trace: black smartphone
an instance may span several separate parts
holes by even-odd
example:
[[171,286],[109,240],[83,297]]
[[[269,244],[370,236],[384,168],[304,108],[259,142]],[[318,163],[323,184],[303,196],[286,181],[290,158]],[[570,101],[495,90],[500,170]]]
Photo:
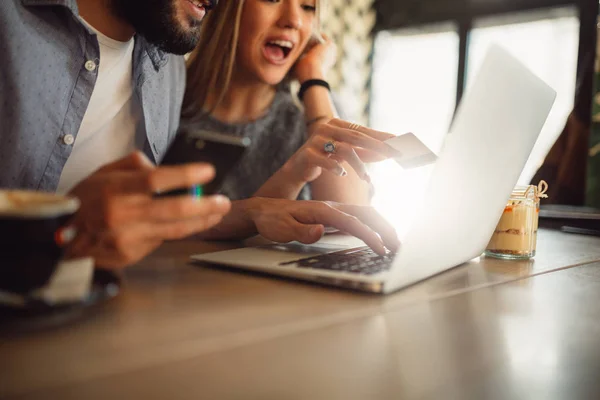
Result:
[[216,175],[214,179],[206,185],[180,189],[160,194],[157,196],[172,196],[188,194],[198,197],[215,194],[228,174],[240,160],[250,145],[250,139],[206,130],[186,128],[181,127],[159,165],[176,165],[201,162],[211,164],[215,167]]

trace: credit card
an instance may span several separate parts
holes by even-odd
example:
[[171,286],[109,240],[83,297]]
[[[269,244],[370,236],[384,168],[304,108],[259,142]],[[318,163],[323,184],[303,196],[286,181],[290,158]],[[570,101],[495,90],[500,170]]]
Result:
[[399,154],[394,159],[403,169],[410,169],[420,167],[434,163],[438,157],[422,142],[412,133],[407,133],[390,139],[384,142],[396,150]]

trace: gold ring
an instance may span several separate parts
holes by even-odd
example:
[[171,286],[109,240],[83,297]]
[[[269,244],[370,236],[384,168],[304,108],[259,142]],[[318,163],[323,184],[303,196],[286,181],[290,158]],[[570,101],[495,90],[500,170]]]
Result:
[[350,131],[351,130],[360,131],[361,127],[362,129],[361,125],[355,123],[351,123],[349,126]]

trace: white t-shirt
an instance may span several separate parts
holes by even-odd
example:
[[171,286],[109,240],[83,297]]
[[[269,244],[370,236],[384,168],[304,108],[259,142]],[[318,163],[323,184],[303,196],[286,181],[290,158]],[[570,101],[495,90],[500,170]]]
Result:
[[133,95],[132,73],[134,38],[127,42],[120,42],[103,35],[84,21],[97,35],[100,49],[100,61],[98,67],[98,77],[87,109],[77,136],[74,142],[72,152],[66,163],[61,175],[57,192],[63,194],[69,191],[82,180],[104,165],[122,158],[134,150],[136,128],[142,117],[142,111],[137,96]]

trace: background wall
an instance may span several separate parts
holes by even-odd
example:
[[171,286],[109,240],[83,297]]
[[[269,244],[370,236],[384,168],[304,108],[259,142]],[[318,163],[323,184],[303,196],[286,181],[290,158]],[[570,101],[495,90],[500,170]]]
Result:
[[373,0],[328,0],[323,12],[323,31],[331,37],[338,47],[338,62],[329,75],[328,79],[336,95],[336,101],[346,119],[363,124],[367,124],[368,119],[372,48],[373,44],[371,32],[375,24],[375,13],[372,8]]

